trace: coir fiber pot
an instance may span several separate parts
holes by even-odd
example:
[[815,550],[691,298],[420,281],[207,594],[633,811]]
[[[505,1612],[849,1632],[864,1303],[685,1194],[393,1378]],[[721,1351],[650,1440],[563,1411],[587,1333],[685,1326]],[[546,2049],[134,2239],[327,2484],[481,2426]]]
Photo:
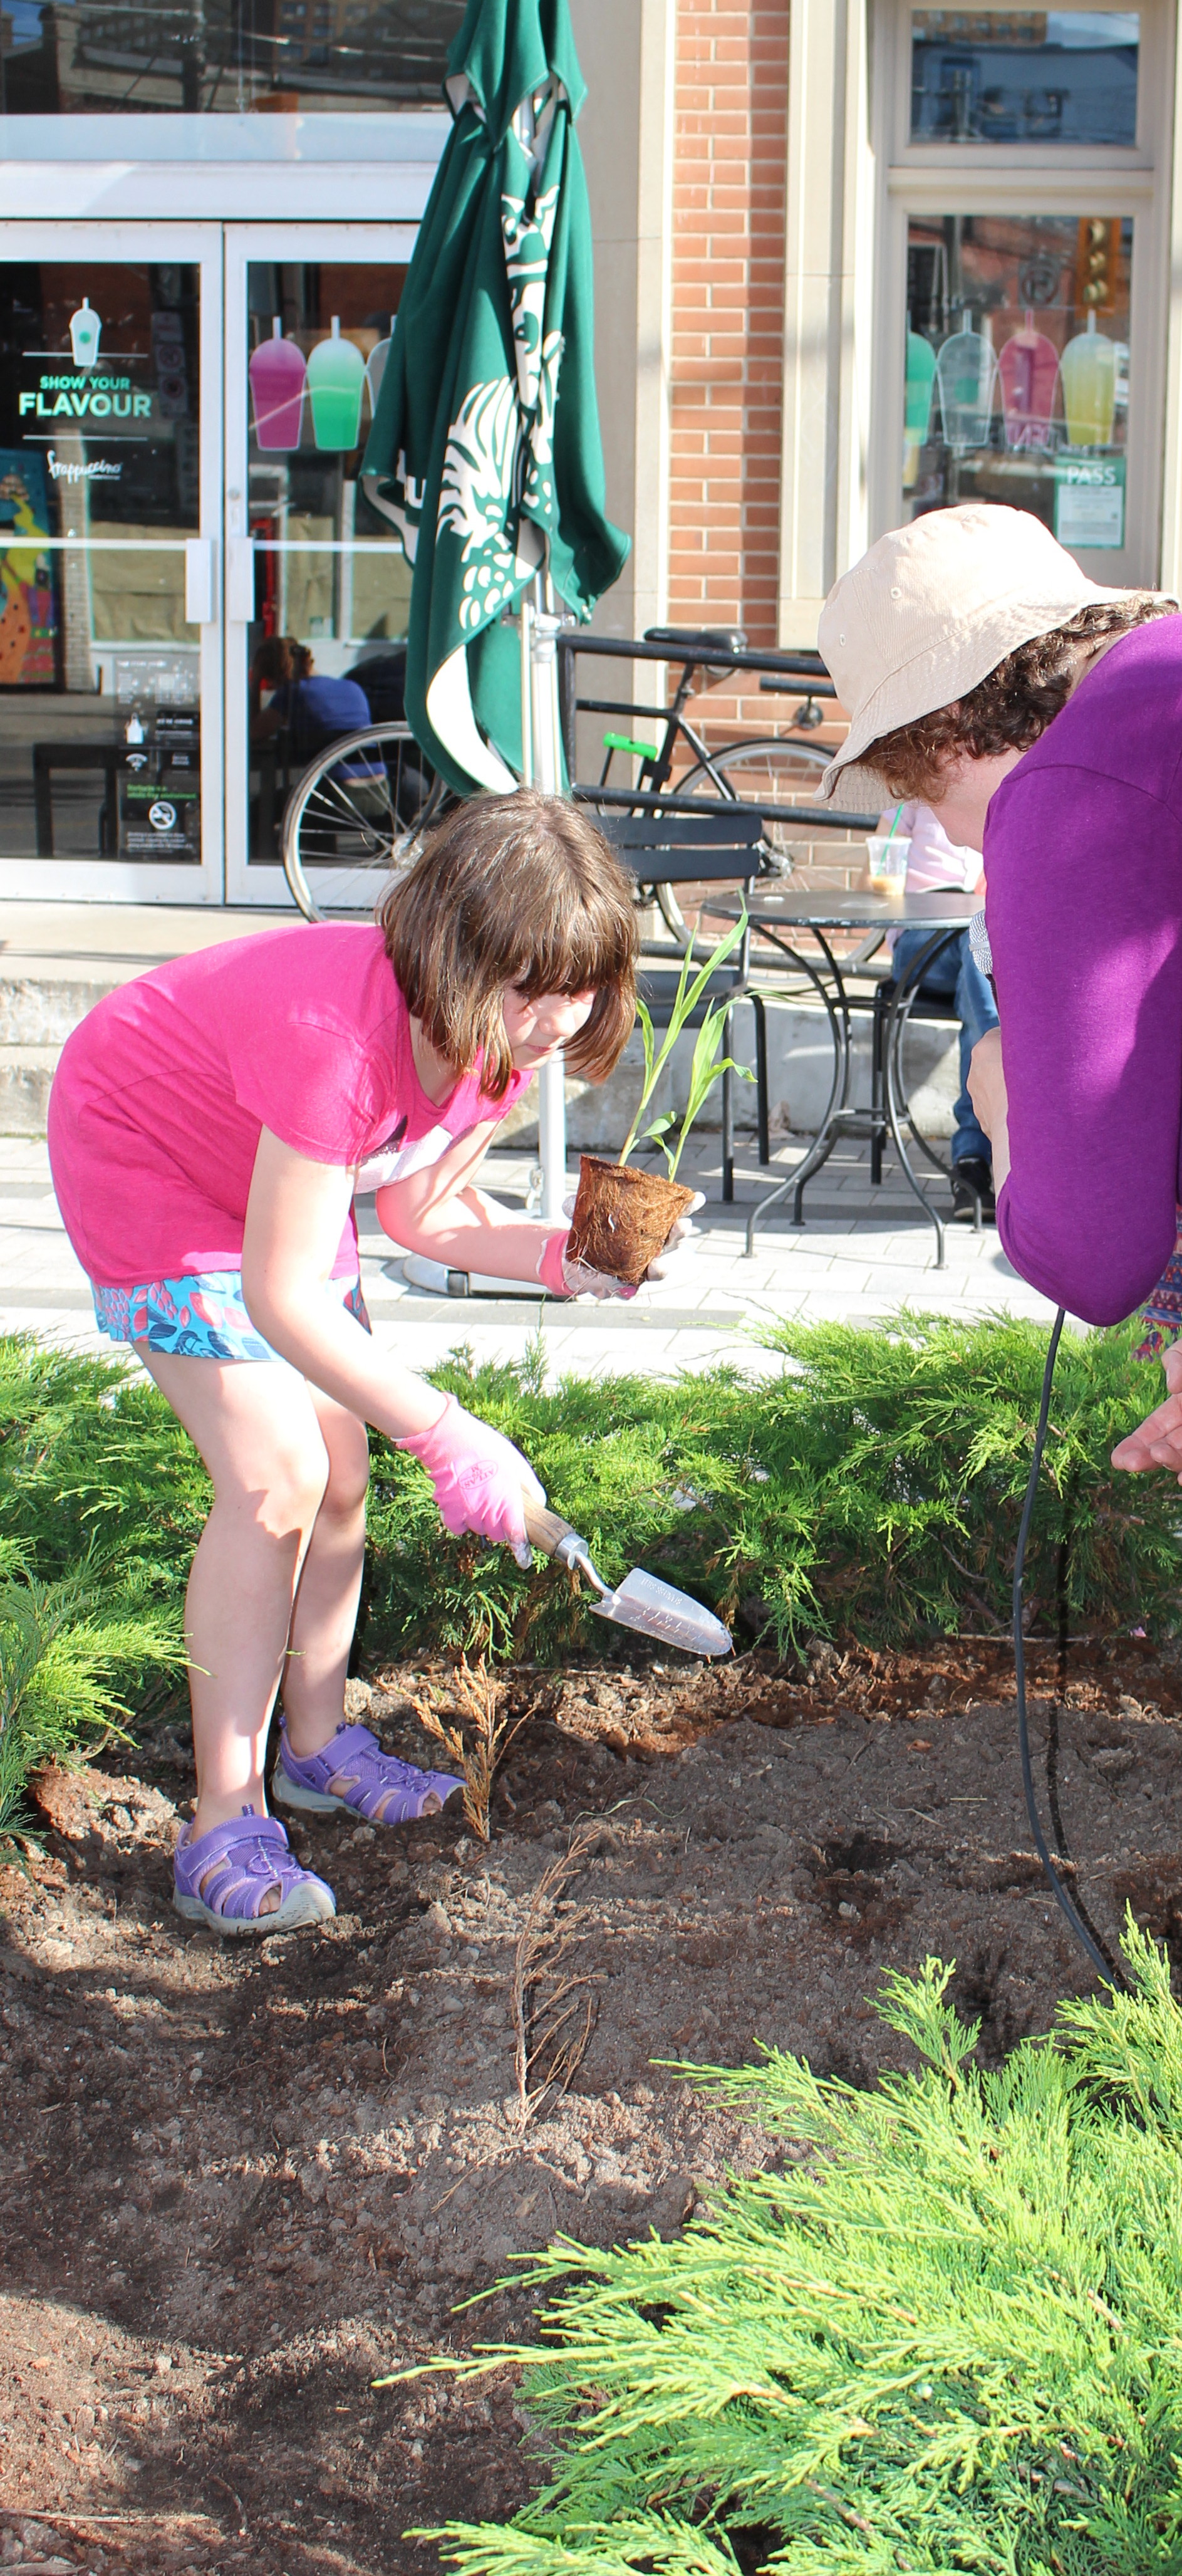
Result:
[[651,1261],[661,1252],[677,1219],[685,1213],[694,1198],[694,1191],[657,1175],[591,1156],[583,1156],[566,1257],[638,1287]]

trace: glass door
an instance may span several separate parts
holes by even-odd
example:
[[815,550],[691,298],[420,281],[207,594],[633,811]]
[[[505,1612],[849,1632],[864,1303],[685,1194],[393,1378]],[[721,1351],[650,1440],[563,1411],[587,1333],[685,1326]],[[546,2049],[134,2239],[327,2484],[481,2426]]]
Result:
[[412,226],[298,225],[226,227],[226,607],[227,899],[234,903],[288,901],[279,863],[283,815],[293,780],[332,740],[403,714],[410,571],[393,528],[362,487],[361,461],[416,229]]
[[0,895],[208,902],[222,897],[222,684],[216,546],[221,514],[223,312],[219,226],[6,225],[0,269]]

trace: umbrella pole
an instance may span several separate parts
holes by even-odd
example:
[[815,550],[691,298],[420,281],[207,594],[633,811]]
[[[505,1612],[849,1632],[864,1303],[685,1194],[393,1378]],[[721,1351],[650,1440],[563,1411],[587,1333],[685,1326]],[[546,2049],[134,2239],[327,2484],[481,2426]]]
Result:
[[[554,614],[549,579],[537,576],[533,603],[523,596],[521,605],[523,774],[546,794],[560,794],[562,775],[556,638],[562,621]],[[561,1058],[541,1067],[538,1074],[539,1164],[541,1175],[541,1214],[544,1220],[560,1221],[566,1186],[566,1124],[564,1064]]]

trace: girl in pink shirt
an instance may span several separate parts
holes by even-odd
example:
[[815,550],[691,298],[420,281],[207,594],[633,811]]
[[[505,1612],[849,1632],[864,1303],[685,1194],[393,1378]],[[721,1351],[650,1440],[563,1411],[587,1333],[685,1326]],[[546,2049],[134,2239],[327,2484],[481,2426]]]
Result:
[[569,804],[527,791],[463,807],[386,898],[376,923],[288,927],[172,961],[107,996],[69,1038],[48,1112],[50,1157],[65,1227],[92,1281],[101,1328],[133,1346],[205,1459],[215,1496],[192,1570],[185,1609],[199,1800],[175,1853],[175,1906],[225,1935],[287,1930],[334,1913],[331,1889],[295,1862],[282,1824],[267,1812],[262,1766],[271,1712],[282,1687],[282,1739],[272,1787],[287,1805],[393,1822],[435,1811],[461,1783],[385,1757],[370,1730],[343,1722],[344,1685],[361,1583],[370,1422],[424,1463],[446,1527],[509,1543],[528,1564],[524,1499],[545,1499],[526,1461],[507,1440],[373,1345],[362,1303],[352,1202],[359,1167],[379,1157],[378,1218],[401,1246],[455,1266],[533,1280],[558,1293],[617,1291],[566,1262],[566,1232],[498,1210],[472,1186],[482,1155],[537,1067],[561,1049],[573,1070],[604,1080],[633,1026],[636,919],[629,882],[596,829]]

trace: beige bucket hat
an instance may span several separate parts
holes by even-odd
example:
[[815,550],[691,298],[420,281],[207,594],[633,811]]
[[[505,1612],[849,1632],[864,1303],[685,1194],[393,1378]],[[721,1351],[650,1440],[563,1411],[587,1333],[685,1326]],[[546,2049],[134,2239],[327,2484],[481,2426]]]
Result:
[[1004,506],[968,503],[927,513],[883,537],[833,586],[819,620],[818,647],[851,719],[849,735],[822,776],[820,796],[830,800],[840,784],[852,804],[881,805],[884,783],[858,757],[877,738],[953,702],[975,688],[1016,647],[1065,623],[1088,603],[1122,601],[1129,593],[1094,584],[1036,516]]

